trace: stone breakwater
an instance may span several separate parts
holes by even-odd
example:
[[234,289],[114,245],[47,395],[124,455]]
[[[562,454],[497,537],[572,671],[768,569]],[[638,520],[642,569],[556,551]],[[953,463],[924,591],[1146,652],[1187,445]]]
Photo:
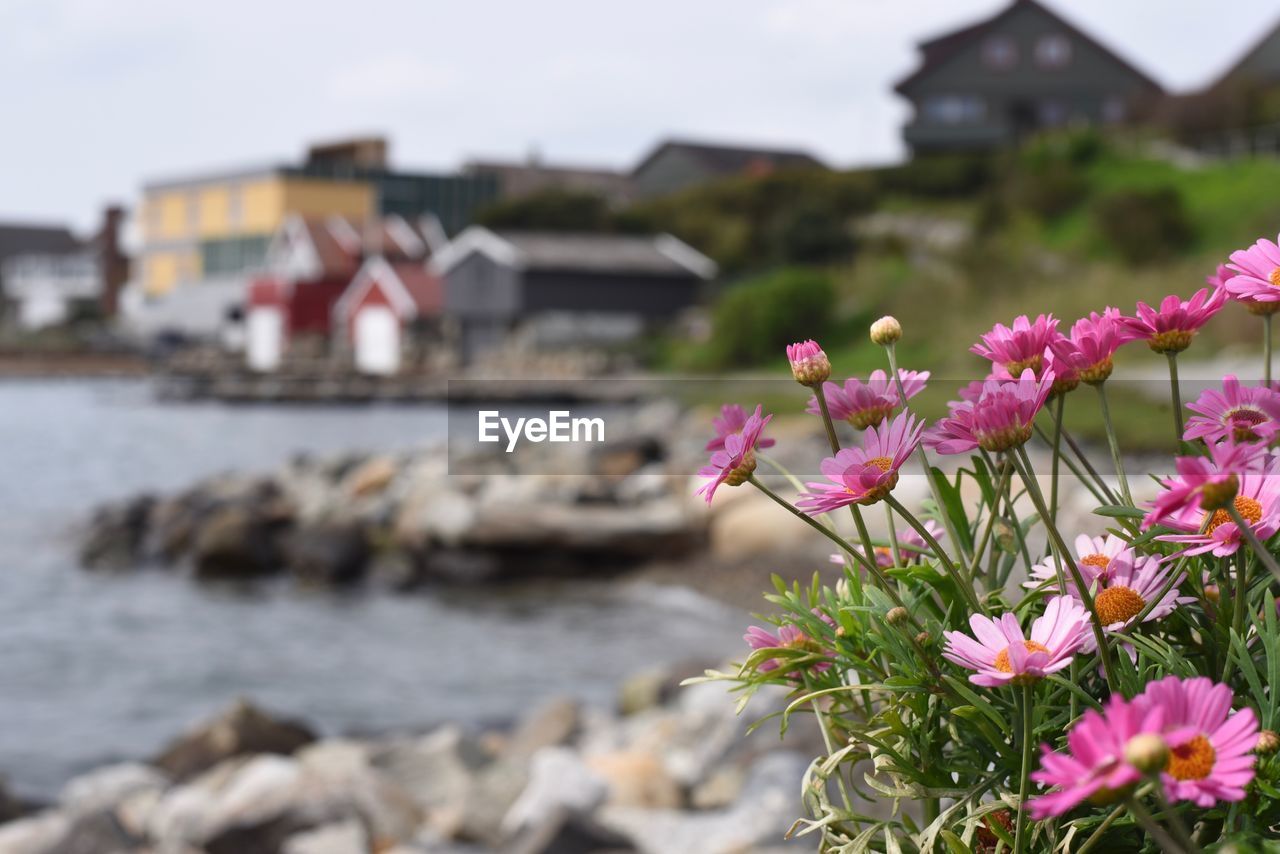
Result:
[[[416,735],[318,739],[304,724],[279,720],[242,701],[182,736],[149,761],[107,765],[70,781],[55,802],[0,825],[0,851],[4,854],[201,854],[605,854],[719,854],[811,849],[806,840],[786,843],[811,757],[822,750],[809,716],[795,716],[784,748],[771,722],[744,736],[747,720],[785,708],[784,693],[764,691],[754,698],[745,719],[735,714],[733,700],[718,683],[677,688],[681,672],[637,675],[622,685],[616,710],[589,709],[566,699],[546,703],[509,727],[484,731],[453,724]],[[24,809],[12,798],[3,799],[8,818]]]
[[399,588],[425,581],[477,582],[616,571],[640,561],[682,557],[705,545],[708,520],[691,496],[698,449],[692,430],[681,430],[679,414],[671,407],[646,407],[623,420],[626,435],[614,435],[606,446],[540,446],[535,454],[502,454],[461,461],[448,459],[444,445],[398,455],[352,454],[326,459],[296,458],[272,473],[228,474],[204,480],[177,494],[137,496],[99,508],[82,534],[81,559],[90,568],[187,567],[199,578],[240,579],[287,573],[306,583],[341,584],[366,579]]

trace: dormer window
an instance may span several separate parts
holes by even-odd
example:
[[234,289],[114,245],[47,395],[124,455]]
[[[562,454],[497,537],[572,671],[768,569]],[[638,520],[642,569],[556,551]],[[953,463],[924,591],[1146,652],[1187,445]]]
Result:
[[997,35],[989,37],[983,44],[982,49],[983,62],[987,67],[998,70],[1010,70],[1016,66],[1018,59],[1017,44],[1010,37]]
[[1067,37],[1057,34],[1042,36],[1035,44],[1035,61],[1038,66],[1048,69],[1060,69],[1069,65],[1071,58],[1071,42]]

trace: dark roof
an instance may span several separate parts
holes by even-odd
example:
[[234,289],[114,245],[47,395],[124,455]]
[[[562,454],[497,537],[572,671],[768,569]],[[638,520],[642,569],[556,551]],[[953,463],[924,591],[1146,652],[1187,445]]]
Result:
[[691,156],[708,172],[723,175],[741,174],[762,161],[773,168],[827,168],[823,163],[807,152],[800,150],[734,146],[704,143],[682,140],[667,140],[660,144],[633,169],[632,175],[638,175],[660,156],[672,151],[679,151]]
[[21,224],[0,223],[0,261],[17,255],[74,252],[83,248],[84,244],[64,226],[44,226]]
[[629,176],[616,170],[598,167],[551,165],[535,162],[510,162],[473,160],[464,165],[463,172],[470,175],[494,175],[501,182],[503,194],[509,197],[519,197],[550,189],[597,193],[610,197],[625,197],[631,189]]
[[658,238],[645,236],[498,231],[497,236],[515,248],[518,253],[521,268],[528,270],[587,271],[617,273],[637,273],[663,275],[688,275],[691,269],[663,248]]
[[1267,48],[1273,40],[1280,38],[1280,20],[1253,43],[1241,56],[1239,60],[1234,63],[1211,84],[1206,89],[1212,90],[1234,80],[1235,78],[1248,75],[1242,73],[1247,65]]
[[1027,8],[1033,8],[1052,19],[1070,33],[1089,44],[1112,59],[1155,91],[1163,91],[1158,83],[1127,60],[1080,29],[1047,6],[1037,0],[1015,0],[991,18],[920,42],[918,46],[922,54],[921,66],[894,86],[895,91],[905,94],[912,85],[935,70],[993,27],[1015,12]]

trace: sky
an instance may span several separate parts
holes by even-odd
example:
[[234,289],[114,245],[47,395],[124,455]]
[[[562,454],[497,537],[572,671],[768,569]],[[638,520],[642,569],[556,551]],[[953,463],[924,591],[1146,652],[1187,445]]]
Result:
[[[652,0],[626,3],[591,0],[471,0],[445,3],[434,0],[216,0],[0,0],[0,220],[64,222],[88,229],[107,200],[135,204],[143,181],[300,158],[307,142],[372,132],[390,137],[393,163],[405,168],[450,170],[472,157],[522,159],[537,151],[543,160],[628,168],[663,136],[805,147],[837,167],[891,162],[904,156],[898,133],[908,108],[890,87],[916,65],[915,42],[1003,9],[1006,0]],[[1174,91],[1196,88],[1212,79],[1280,19],[1273,0],[1122,0],[1046,0],[1060,12]]]

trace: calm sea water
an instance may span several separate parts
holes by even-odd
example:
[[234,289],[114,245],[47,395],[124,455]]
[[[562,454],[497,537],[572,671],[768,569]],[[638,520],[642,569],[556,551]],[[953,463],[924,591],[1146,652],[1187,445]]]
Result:
[[737,613],[685,590],[638,582],[564,583],[494,591],[439,591],[411,594],[302,592],[283,582],[237,591],[197,585],[175,574],[151,571],[122,575],[91,574],[77,568],[75,528],[97,502],[146,489],[175,489],[220,470],[273,468],[293,453],[411,448],[445,432],[444,410],[430,407],[231,407],[214,404],[158,404],[140,381],[0,383],[0,674],[0,771],[19,791],[48,796],[73,774],[105,761],[151,755],[170,737],[241,695],[335,733],[417,728],[446,719],[486,721],[512,717],[544,697],[567,694],[598,703],[611,702],[619,679],[655,663],[737,651],[742,623]]

